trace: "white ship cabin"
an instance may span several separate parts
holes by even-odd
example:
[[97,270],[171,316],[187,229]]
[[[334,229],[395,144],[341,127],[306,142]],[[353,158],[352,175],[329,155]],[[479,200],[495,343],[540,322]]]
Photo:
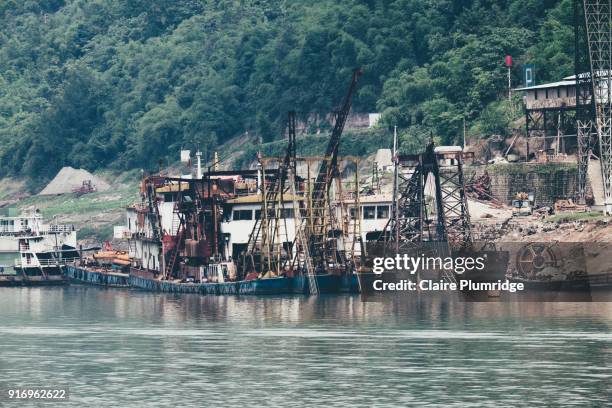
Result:
[[[138,266],[148,270],[157,271],[161,271],[161,249],[157,240],[153,240],[153,230],[151,226],[151,221],[147,214],[147,207],[139,204],[135,204],[126,209],[126,225],[123,231],[124,238],[129,239],[129,256],[139,262]],[[163,203],[160,203],[160,213],[161,209]],[[164,218],[162,215],[162,225],[164,222]]]
[[[261,195],[251,195],[227,201],[228,207],[224,213],[224,218],[221,224],[221,231],[227,244],[226,246],[229,252],[228,257],[235,258],[246,249],[252,231],[257,221],[261,216]],[[390,195],[377,194],[360,198],[361,231],[363,242],[377,240],[389,221],[392,199]],[[295,238],[295,231],[294,204],[291,197],[286,197],[281,210],[281,223],[278,228],[280,241],[287,246],[292,244]],[[351,207],[350,212],[354,220],[355,210]],[[340,214],[340,207],[338,206],[338,217]],[[301,201],[303,197],[295,197]]]
[[[261,218],[262,196],[260,194],[240,197],[233,199],[227,201],[227,206],[224,210],[224,216],[220,228],[225,240],[228,253],[226,255],[230,258],[236,259],[242,252],[246,250],[250,235],[256,223]],[[281,242],[286,246],[292,244],[295,238],[295,230],[294,205],[293,196],[289,195],[284,196],[280,214],[278,229],[279,233],[279,242]],[[302,201],[303,197],[299,196],[295,197],[296,201]],[[274,222],[275,217],[269,217],[270,222]]]
[[42,241],[49,245],[68,245],[73,247],[77,247],[76,232],[73,225],[54,224],[46,224],[40,212],[37,211],[30,214],[16,215],[9,211],[9,216],[0,216],[0,252],[15,252],[19,251],[17,242],[19,237],[40,237],[44,238]]
[[4,235],[13,235],[24,232],[30,232],[33,227],[41,221],[41,218],[37,217],[0,217],[0,233]]
[[78,257],[78,253],[76,250],[76,244],[70,246],[74,249],[65,249],[63,246],[65,242],[51,240],[41,234],[36,236],[18,237],[20,258],[15,259],[15,267],[30,268],[56,268],[60,263],[67,262],[74,262]]
[[16,216],[0,216],[0,234],[5,235],[11,235],[34,234],[39,235],[74,232],[74,226],[70,225],[56,224],[46,224],[41,213],[38,210],[31,214]]
[[[362,239],[364,242],[377,240],[387,225],[391,216],[392,196],[388,194],[376,194],[374,195],[364,196],[360,197],[360,207]],[[354,209],[351,209],[351,217],[355,216]]]

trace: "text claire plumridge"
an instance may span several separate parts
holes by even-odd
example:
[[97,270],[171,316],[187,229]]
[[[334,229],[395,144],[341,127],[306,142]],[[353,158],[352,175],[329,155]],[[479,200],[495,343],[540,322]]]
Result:
[[[485,267],[486,256],[480,257],[427,257],[423,255],[416,257],[398,254],[393,257],[378,257],[373,259],[373,274],[380,275],[386,271],[404,271],[413,275],[421,271],[446,271],[461,275],[468,271],[482,271]],[[405,279],[395,282],[384,282],[380,279],[373,281],[373,290],[378,291],[453,291],[457,290],[472,291],[500,291],[515,292],[524,290],[524,284],[520,282],[517,283],[499,280],[495,282],[475,282],[469,279],[461,280],[457,282],[449,282],[443,279],[438,280],[428,279],[423,279],[416,282]]]

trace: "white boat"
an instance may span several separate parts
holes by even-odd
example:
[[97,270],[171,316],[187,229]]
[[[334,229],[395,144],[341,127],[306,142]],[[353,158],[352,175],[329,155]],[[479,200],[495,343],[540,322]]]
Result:
[[66,280],[64,274],[64,268],[66,264],[73,262],[79,258],[78,252],[73,246],[63,245],[61,247],[48,245],[47,240],[42,235],[19,237],[19,245],[20,249],[19,258],[15,259],[14,268],[18,275],[27,281],[34,282],[38,281],[46,283],[57,281],[57,283],[62,283]]
[[19,238],[24,237],[41,237],[43,241],[51,247],[60,247],[66,244],[76,249],[76,232],[73,225],[57,224],[53,223],[49,224],[45,222],[40,212],[37,211],[30,214],[15,216],[0,216],[0,253],[12,253],[19,252]]

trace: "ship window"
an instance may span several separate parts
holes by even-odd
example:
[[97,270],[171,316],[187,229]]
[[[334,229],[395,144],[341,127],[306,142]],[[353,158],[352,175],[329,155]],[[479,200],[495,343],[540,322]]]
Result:
[[378,206],[377,209],[377,218],[380,219],[385,219],[389,218],[389,206],[385,205],[386,206]]
[[558,98],[561,97],[561,90],[560,88],[561,87],[557,88],[557,96]]
[[536,89],[534,93],[534,96],[535,100],[538,100],[538,90]]
[[290,218],[294,218],[294,210],[291,208],[284,208],[286,209],[281,209],[281,218],[286,218],[284,219]]
[[549,97],[549,91],[547,88],[545,91],[545,98],[548,99]]
[[350,213],[350,217],[352,220],[356,219],[356,208],[352,207],[349,209]]
[[376,209],[376,207],[374,206],[364,206],[363,209],[363,218],[366,219],[375,219]]
[[[254,219],[257,220],[261,219],[261,215],[262,211],[258,209],[254,211]],[[268,209],[268,218],[275,218],[275,213],[274,209]],[[250,215],[249,218],[243,218],[244,221],[244,219],[251,220]],[[236,220],[236,218],[233,219]],[[249,210],[244,210],[247,211]]]
[[234,221],[245,220],[252,220],[253,218],[253,211],[251,210],[234,210],[233,213],[233,219]]

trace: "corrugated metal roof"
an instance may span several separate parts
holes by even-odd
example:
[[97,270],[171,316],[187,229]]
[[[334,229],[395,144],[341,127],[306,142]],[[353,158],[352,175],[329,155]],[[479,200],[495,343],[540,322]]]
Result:
[[[561,86],[574,86],[576,79],[576,74],[564,77],[561,81],[549,83],[527,87],[515,88],[514,91],[521,91],[533,89],[542,89]],[[599,70],[595,77],[606,77],[608,74],[608,70]],[[579,77],[587,77],[590,73],[582,73]]]
[[[262,197],[261,193],[256,195],[252,195],[244,196],[233,199],[227,200],[227,204],[243,204],[262,203]],[[284,202],[290,202],[294,200],[294,196],[290,194],[284,194],[283,197]],[[303,200],[303,196],[295,196],[295,200],[299,201]]]
[[529,87],[515,88],[514,91],[525,91],[539,89],[554,88],[562,86],[575,86],[575,80],[565,80],[561,81],[537,85]]

